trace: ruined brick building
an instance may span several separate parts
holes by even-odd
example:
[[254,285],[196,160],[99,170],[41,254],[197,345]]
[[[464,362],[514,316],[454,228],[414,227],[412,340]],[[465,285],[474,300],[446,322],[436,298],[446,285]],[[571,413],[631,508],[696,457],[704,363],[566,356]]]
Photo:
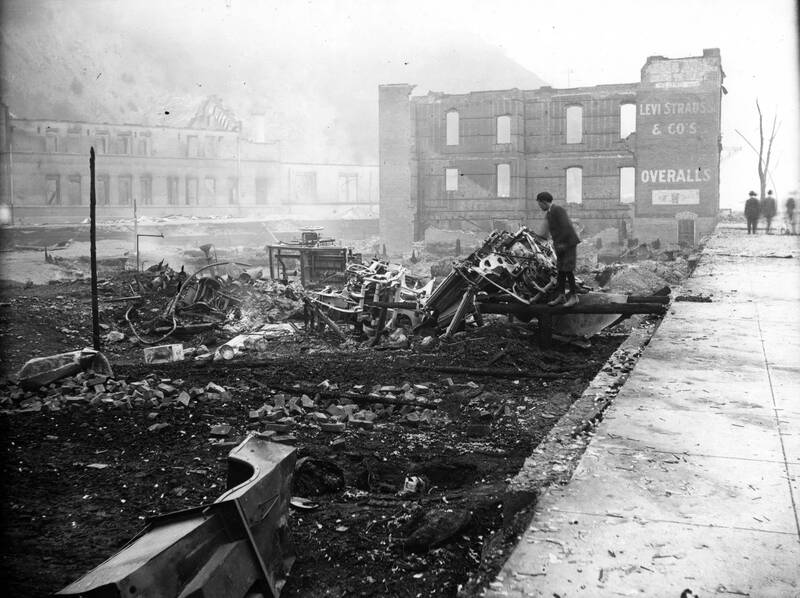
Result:
[[695,243],[701,235],[714,229],[719,206],[720,123],[723,73],[719,49],[707,49],[702,56],[672,59],[656,56],[647,58],[638,83],[562,89],[480,91],[464,94],[429,93],[423,96],[410,96],[414,85],[400,84],[379,86],[380,232],[391,251],[405,251],[430,228],[485,231],[534,224],[543,217],[534,199],[538,192],[547,190],[566,205],[571,217],[581,225],[585,236],[614,229],[620,242],[633,236],[642,241],[658,239],[665,243]]
[[286,215],[301,220],[349,218],[376,221],[378,177],[377,165],[283,162],[279,142],[266,140],[256,121],[248,131],[243,131],[242,122],[212,98],[180,118],[187,126],[153,126],[13,118],[5,105],[0,105],[0,155],[2,159],[2,184],[0,203],[9,207],[15,224],[79,222],[88,217],[90,182],[88,162],[90,146],[96,149],[95,187],[98,220],[132,218],[134,200],[140,216],[234,217],[267,218]]

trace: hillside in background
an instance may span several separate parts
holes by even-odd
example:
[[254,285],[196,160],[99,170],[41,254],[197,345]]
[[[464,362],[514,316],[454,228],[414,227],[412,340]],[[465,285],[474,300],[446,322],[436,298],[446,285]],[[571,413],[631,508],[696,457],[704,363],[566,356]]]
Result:
[[507,57],[502,50],[475,37],[422,30],[404,31],[392,26],[390,20],[375,19],[375,28],[367,32],[337,29],[322,33],[301,19],[286,22],[252,23],[238,28],[226,20],[200,28],[181,26],[181,14],[169,19],[119,3],[73,2],[13,2],[3,5],[0,87],[3,100],[15,117],[174,126],[186,126],[204,99],[214,94],[243,121],[245,131],[249,131],[255,114],[265,115],[267,139],[280,139],[285,160],[377,163],[377,86],[382,83],[416,83],[415,94],[432,90],[455,93],[481,89],[537,88],[545,82]]

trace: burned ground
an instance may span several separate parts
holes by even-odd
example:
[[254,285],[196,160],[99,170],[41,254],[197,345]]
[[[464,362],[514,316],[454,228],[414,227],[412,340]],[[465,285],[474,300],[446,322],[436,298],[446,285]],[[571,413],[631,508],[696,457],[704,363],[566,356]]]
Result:
[[[10,385],[2,390],[4,408],[32,410],[3,414],[3,582],[14,596],[37,596],[55,592],[115,552],[143,526],[146,517],[213,501],[225,488],[227,451],[249,431],[259,431],[298,448],[294,493],[312,501],[314,508],[290,511],[290,528],[298,557],[282,596],[452,596],[465,587],[478,587],[500,564],[505,542],[501,508],[506,482],[603,365],[625,335],[598,335],[587,350],[560,344],[545,352],[537,349],[532,328],[497,318],[486,326],[461,333],[435,350],[422,349],[416,339],[408,349],[335,348],[336,339],[303,334],[257,363],[214,365],[190,362],[146,366],[140,363],[142,346],[125,341],[106,347],[116,373],[101,401],[94,380],[79,376],[67,390],[58,386],[27,394]],[[29,356],[74,349],[90,343],[86,329],[88,285],[77,283],[9,290],[2,308],[4,362],[11,373]],[[339,410],[361,414],[344,427],[321,426]],[[169,389],[141,401],[130,400],[135,385]],[[501,368],[503,376],[453,373],[442,368]],[[105,322],[117,325],[121,308],[110,304],[104,312]],[[225,391],[200,393],[210,382],[222,386]],[[183,390],[191,399],[177,400]]]

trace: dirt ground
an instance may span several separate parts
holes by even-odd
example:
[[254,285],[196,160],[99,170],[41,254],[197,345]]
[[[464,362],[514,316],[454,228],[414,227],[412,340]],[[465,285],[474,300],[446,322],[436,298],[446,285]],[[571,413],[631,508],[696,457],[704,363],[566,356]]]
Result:
[[[335,348],[334,340],[317,332],[300,335],[258,364],[229,362],[223,367],[184,362],[154,366],[142,364],[142,346],[128,340],[104,346],[118,381],[164,383],[187,390],[213,382],[225,388],[229,395],[203,401],[128,404],[74,399],[51,405],[47,399],[65,390],[55,387],[25,394],[4,380],[0,389],[3,481],[2,490],[2,584],[13,596],[42,596],[57,591],[113,554],[143,526],[145,518],[215,500],[225,489],[227,452],[250,431],[272,432],[297,448],[298,458],[309,457],[295,473],[293,493],[317,502],[317,509],[290,512],[289,525],[298,557],[281,596],[450,596],[475,591],[493,576],[514,539],[514,530],[504,530],[501,510],[505,484],[625,338],[621,333],[595,337],[589,350],[559,344],[545,352],[535,346],[535,329],[498,318],[484,327],[459,333],[454,340],[426,353],[416,339],[408,349]],[[2,363],[7,377],[29,358],[91,345],[89,284],[75,281],[4,290],[0,312]],[[376,416],[371,426],[347,426],[344,432],[324,432],[311,415],[348,402],[313,389],[378,391],[380,386],[394,388],[400,397],[408,388],[427,408],[380,404],[364,405]],[[298,383],[315,403],[289,418],[252,420],[249,412],[266,404],[281,405]],[[444,366],[487,368],[489,364],[513,373],[502,377],[458,374],[435,370]],[[101,320],[110,330],[119,329],[124,305],[103,304]],[[108,271],[104,294],[124,295],[126,281]],[[211,428],[219,423],[232,426],[222,442],[212,442]],[[405,480],[414,475],[422,482],[415,493],[402,495]],[[21,413],[17,408],[44,402],[45,406]]]

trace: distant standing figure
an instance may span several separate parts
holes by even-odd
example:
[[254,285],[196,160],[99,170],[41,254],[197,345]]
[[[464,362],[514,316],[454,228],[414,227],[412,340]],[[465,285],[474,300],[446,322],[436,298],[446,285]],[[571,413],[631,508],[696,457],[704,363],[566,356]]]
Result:
[[776,201],[772,190],[769,190],[766,197],[762,201],[761,214],[766,220],[766,230],[767,234],[771,234],[771,227],[772,219],[776,216],[777,208]]
[[[550,235],[556,252],[558,273],[556,291],[557,297],[547,304],[552,306],[563,304],[567,307],[575,306],[578,302],[576,283],[574,274],[577,258],[577,245],[581,242],[572,224],[565,208],[553,204],[553,196],[548,192],[541,192],[535,197],[540,208],[546,212],[545,225],[542,236]],[[568,280],[570,291],[569,299],[565,294],[565,284]]]
[[755,192],[751,191],[744,207],[744,214],[747,221],[747,234],[756,234],[760,210],[760,205]]
[[793,236],[796,234],[795,227],[795,218],[794,214],[795,208],[795,199],[791,196],[786,200],[785,207],[785,218]]

